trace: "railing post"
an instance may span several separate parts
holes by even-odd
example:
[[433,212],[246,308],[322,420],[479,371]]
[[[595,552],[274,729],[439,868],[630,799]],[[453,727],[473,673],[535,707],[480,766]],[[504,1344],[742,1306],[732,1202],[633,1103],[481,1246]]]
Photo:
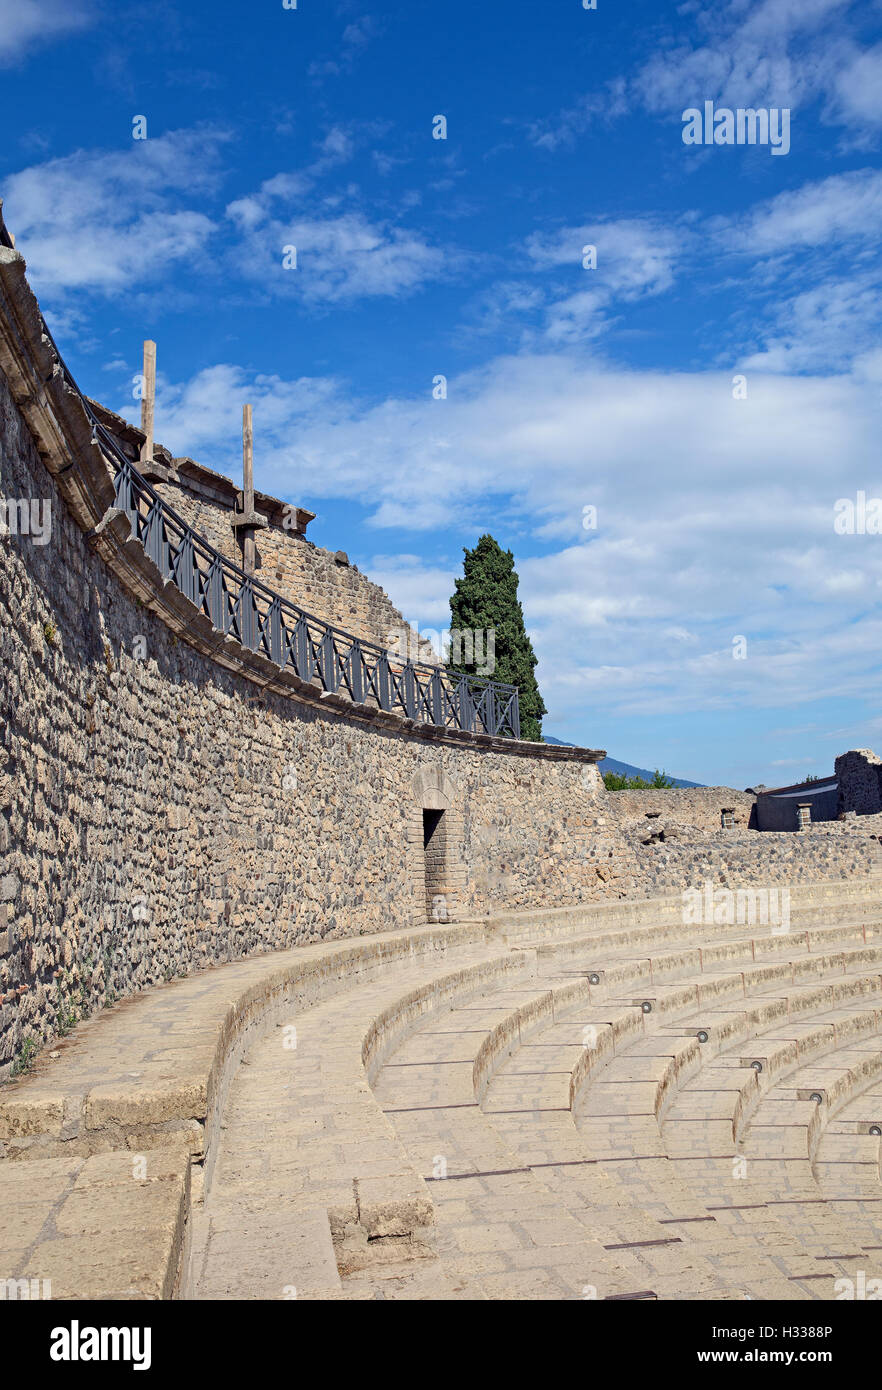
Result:
[[388,656],[384,650],[378,659],[376,671],[378,698],[381,709],[387,710],[391,708],[390,685],[390,672]]
[[300,616],[295,626],[294,639],[295,669],[300,679],[309,682],[312,677],[312,664],[310,654],[310,639],[308,625],[304,617]]
[[324,689],[330,692],[335,692],[338,687],[336,657],[333,636],[330,630],[326,629],[323,635],[320,647],[320,656],[321,678]]
[[355,639],[350,646],[349,655],[349,673],[352,696],[354,703],[364,703],[364,658],[359,640]]
[[405,665],[403,672],[405,714],[412,719],[416,719],[415,676],[415,670],[409,659]]
[[207,584],[207,600],[208,616],[216,629],[222,632],[227,632],[227,627],[224,600],[223,578],[222,565],[219,555],[214,555],[209,570]]
[[279,665],[283,666],[283,653],[281,607],[281,599],[276,595],[272,600],[268,613],[269,643],[270,658]]
[[130,464],[126,463],[120,467],[114,479],[114,488],[116,507],[128,514],[132,523],[132,534],[137,536],[136,519],[137,514],[135,502],[133,472]]
[[492,682],[488,682],[484,693],[485,715],[485,721],[488,733],[495,736],[497,732],[497,721],[498,719],[495,692]]
[[431,699],[433,722],[436,726],[445,726],[443,697],[444,695],[440,671],[436,670],[431,676]]
[[162,505],[159,499],[154,499],[148,513],[144,543],[145,550],[147,555],[166,578],[168,572],[168,561],[167,548],[165,544],[164,523]]
[[240,587],[239,596],[239,614],[240,638],[243,646],[253,650],[255,643],[255,615],[251,579],[247,575]]
[[458,679],[455,689],[455,710],[458,727],[468,732],[475,732],[476,720],[476,713],[475,706],[468,677],[463,674]]
[[176,583],[181,592],[192,602],[196,601],[198,586],[197,578],[195,573],[196,561],[192,535],[188,530],[183,534],[178,552],[176,564]]

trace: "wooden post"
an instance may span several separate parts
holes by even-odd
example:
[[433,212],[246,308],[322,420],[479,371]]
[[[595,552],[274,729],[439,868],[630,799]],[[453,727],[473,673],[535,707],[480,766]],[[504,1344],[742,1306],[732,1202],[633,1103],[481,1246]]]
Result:
[[[246,403],[243,407],[243,510],[246,518],[254,515],[253,447],[252,406]],[[249,527],[245,529],[243,541],[244,567],[246,574],[253,575],[255,571],[256,552],[253,528]]]
[[154,454],[154,419],[156,360],[156,343],[147,339],[143,346],[143,391],[141,401],[141,428],[146,437],[141,449],[141,461],[152,463]]

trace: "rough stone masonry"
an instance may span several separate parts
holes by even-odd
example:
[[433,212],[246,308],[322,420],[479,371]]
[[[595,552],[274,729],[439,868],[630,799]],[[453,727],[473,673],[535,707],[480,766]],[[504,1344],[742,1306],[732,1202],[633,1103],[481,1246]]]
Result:
[[[221,961],[327,938],[362,935],[421,923],[433,909],[441,920],[463,920],[503,911],[645,895],[698,874],[761,874],[800,879],[867,874],[878,868],[879,840],[853,828],[837,836],[766,835],[709,828],[679,799],[683,828],[648,837],[633,795],[623,802],[605,792],[596,765],[600,752],[467,736],[284,690],[243,651],[233,663],[216,633],[208,639],[191,628],[186,600],[159,581],[113,517],[109,472],[94,446],[82,405],[60,380],[18,252],[0,246],[0,498],[37,499],[51,508],[51,541],[37,546],[20,533],[0,540],[0,1074],[29,1046],[68,1031],[77,1020],[130,993]],[[329,556],[277,526],[264,551],[297,553],[287,575],[294,588],[311,564],[316,615],[342,622],[381,642],[396,609],[355,569],[323,586]],[[423,813],[430,809],[445,815],[443,892],[427,896]]]

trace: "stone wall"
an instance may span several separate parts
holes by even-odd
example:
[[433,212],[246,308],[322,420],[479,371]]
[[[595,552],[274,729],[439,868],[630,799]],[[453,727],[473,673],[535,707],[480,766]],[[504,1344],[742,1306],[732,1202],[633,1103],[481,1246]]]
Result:
[[[429,909],[440,921],[646,894],[715,855],[731,859],[731,845],[694,826],[698,847],[644,844],[646,820],[633,835],[622,812],[653,795],[666,807],[703,805],[697,793],[606,794],[595,763],[602,753],[436,730],[319,692],[217,632],[151,564],[119,511],[82,404],[58,373],[18,256],[0,246],[0,499],[38,500],[52,509],[47,545],[26,534],[0,537],[0,1076],[30,1038],[39,1043],[120,996],[220,961],[321,939],[365,934],[425,922],[427,913],[423,811],[444,813],[443,858]],[[790,835],[789,871],[808,878],[871,871],[860,838],[844,834],[836,842]],[[720,809],[706,792],[708,819]]]
[[[411,656],[436,665],[437,659],[430,643],[420,643],[415,633],[405,640],[398,634],[411,629],[381,586],[364,576],[342,551],[330,552],[307,540],[305,531],[314,514],[262,493],[255,493],[256,510],[268,524],[255,530],[256,577],[271,589],[314,616],[370,643],[408,650]],[[160,444],[155,445],[153,466],[137,463],[144,437],[141,431],[93,400],[92,404],[121,449],[134,461],[166,503],[209,544],[240,567],[243,563],[242,533],[231,525],[242,505],[242,492],[228,479],[186,457],[176,458]]]
[[500,752],[497,740],[439,737],[388,715],[384,723],[260,688],[179,639],[158,616],[129,598],[117,574],[94,551],[70,514],[0,373],[0,494],[6,498],[40,498],[51,505],[51,537],[44,547],[21,535],[0,540],[0,852],[0,1066],[8,1065],[27,1036],[42,1040],[116,997],[215,962],[322,938],[376,932],[427,920],[421,813],[436,791],[448,810],[449,901],[437,913],[460,918],[527,905],[590,901],[619,890],[621,837],[605,823],[603,790],[593,754],[524,744]]
[[870,750],[849,750],[835,759],[835,773],[839,788],[839,810],[843,813],[855,811],[858,815],[874,814],[882,811],[882,760]]
[[827,823],[798,832],[721,831],[703,838],[659,840],[649,846],[631,838],[629,860],[633,867],[630,882],[631,895],[650,897],[701,885],[707,881],[724,888],[756,886],[772,889],[832,879],[848,880],[882,874],[882,847],[877,836],[857,830],[849,832],[838,823]]
[[727,787],[704,787],[618,791],[609,793],[610,805],[619,821],[623,823],[645,820],[647,814],[657,812],[666,820],[708,831],[719,830],[722,825],[721,813],[724,808],[734,808],[733,825],[747,827],[751,824],[755,796],[751,793],[739,792]]

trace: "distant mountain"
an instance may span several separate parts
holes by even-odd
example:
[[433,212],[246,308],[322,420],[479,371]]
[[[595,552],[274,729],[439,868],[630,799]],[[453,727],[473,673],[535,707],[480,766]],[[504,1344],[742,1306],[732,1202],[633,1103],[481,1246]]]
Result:
[[[635,767],[626,763],[608,757],[601,760],[598,765],[601,772],[613,772],[631,777],[640,777],[650,782],[654,775],[654,771]],[[683,788],[698,787],[703,785],[685,779],[681,779],[671,776],[674,786]]]
[[[631,777],[640,777],[647,781],[651,781],[654,775],[654,771],[636,767],[612,758],[607,757],[598,762],[600,773],[613,772]],[[705,785],[682,779],[671,777],[675,787],[698,787]],[[544,741],[549,744],[567,747],[577,746],[551,736],[545,736]]]

